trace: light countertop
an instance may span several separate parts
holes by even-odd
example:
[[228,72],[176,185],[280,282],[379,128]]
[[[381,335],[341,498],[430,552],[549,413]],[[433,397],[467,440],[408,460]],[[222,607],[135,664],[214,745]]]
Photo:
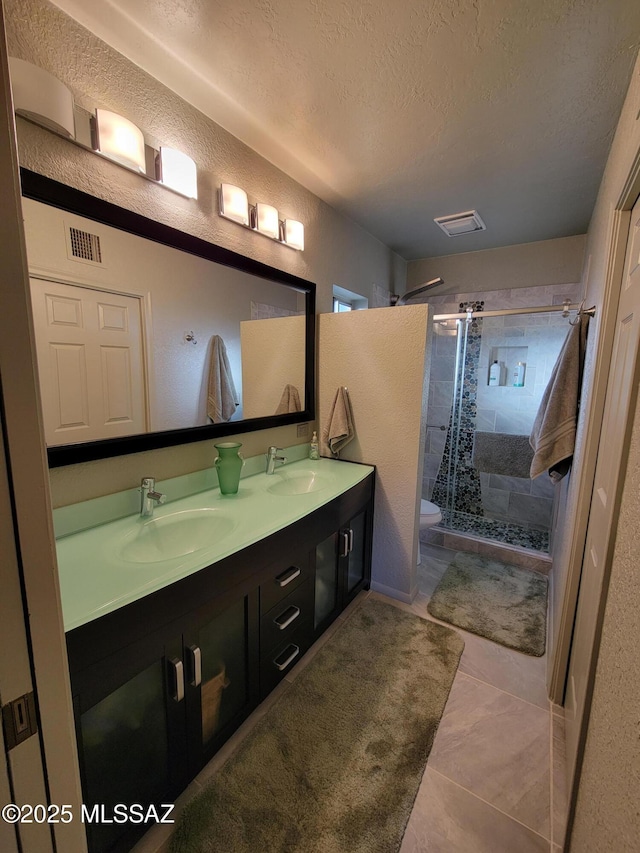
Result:
[[[143,553],[147,540],[153,544],[148,518],[132,515],[62,537],[56,542],[65,631],[69,631],[169,585],[261,540],[309,514],[362,481],[374,469],[368,466],[322,458],[316,461],[305,459],[277,468],[273,475],[259,473],[241,480],[237,495],[223,495],[215,488],[175,500],[156,508],[152,520],[157,521],[181,513],[187,513],[201,525],[201,516],[222,521],[222,531],[214,541],[183,555],[157,559],[152,562],[138,562],[134,554]],[[290,495],[272,493],[286,480],[306,476],[319,479],[323,486],[317,490]]]

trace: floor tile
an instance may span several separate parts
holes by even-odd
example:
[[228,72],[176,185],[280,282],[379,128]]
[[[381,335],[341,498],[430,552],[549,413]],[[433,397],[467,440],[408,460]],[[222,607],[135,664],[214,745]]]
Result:
[[550,792],[549,713],[526,702],[459,672],[456,677],[440,724],[429,760],[429,766],[546,838],[550,838]]
[[539,835],[458,786],[427,766],[405,834],[399,853],[549,853],[549,843]]
[[553,819],[553,839],[555,843],[563,844],[565,835],[568,804],[566,773],[566,758],[565,741],[564,718],[554,714],[552,718],[552,745],[553,799],[552,803]]

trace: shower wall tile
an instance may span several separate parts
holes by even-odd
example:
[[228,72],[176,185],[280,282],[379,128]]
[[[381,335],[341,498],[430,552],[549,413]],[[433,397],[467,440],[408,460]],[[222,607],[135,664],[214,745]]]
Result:
[[427,412],[427,423],[438,426],[442,425],[446,426],[449,424],[450,414],[450,407],[443,407],[429,406]]
[[429,407],[450,407],[453,397],[453,391],[454,385],[453,381],[431,381],[429,391],[429,399],[428,403]]
[[427,452],[434,454],[438,454],[441,456],[444,450],[446,438],[446,430],[442,430],[435,428],[428,428],[427,433],[428,443]]
[[441,454],[427,453],[424,458],[424,467],[423,478],[435,478],[437,475],[441,460]]
[[501,489],[486,488],[482,486],[482,503],[485,514],[490,516],[497,515],[501,518],[507,517],[509,503],[509,492]]
[[553,506],[553,501],[548,499],[529,495],[524,495],[512,493],[510,497],[509,508],[509,516],[513,519],[527,519],[529,525],[549,528],[551,526]]
[[490,474],[489,484],[491,488],[504,490],[510,492],[530,495],[532,481],[528,479],[517,477],[513,477],[504,475]]
[[501,433],[521,435],[529,435],[533,426],[534,416],[527,413],[520,413],[516,412],[508,414],[498,412],[496,416],[496,431]]
[[484,409],[478,408],[477,413],[477,430],[480,431],[495,432],[496,415],[496,411],[491,409]]
[[555,486],[553,482],[546,473],[539,476],[531,481],[531,494],[540,497],[545,497],[553,500],[555,493]]
[[444,355],[436,355],[431,358],[430,373],[430,383],[434,381],[440,381],[445,380],[452,381],[453,377],[455,364],[454,359]]

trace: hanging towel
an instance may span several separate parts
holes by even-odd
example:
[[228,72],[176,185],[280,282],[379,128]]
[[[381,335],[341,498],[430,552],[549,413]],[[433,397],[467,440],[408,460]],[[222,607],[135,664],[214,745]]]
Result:
[[225,344],[220,336],[214,335],[211,339],[207,408],[207,415],[215,423],[227,422],[235,412],[238,404],[238,399],[230,367]]
[[330,413],[327,425],[323,432],[323,437],[334,457],[338,457],[341,451],[355,436],[353,417],[349,395],[347,389],[342,386],[337,389]]
[[529,479],[533,453],[528,436],[490,432],[475,432],[472,460],[473,467],[480,471],[500,475]]
[[543,395],[530,437],[530,443],[534,453],[530,474],[532,479],[547,470],[551,479],[556,483],[568,473],[573,456],[588,323],[588,315],[580,313],[578,322],[571,327],[553,370],[547,387]]
[[290,384],[286,384],[281,399],[275,412],[276,415],[285,413],[298,412],[302,410],[299,393],[296,387]]

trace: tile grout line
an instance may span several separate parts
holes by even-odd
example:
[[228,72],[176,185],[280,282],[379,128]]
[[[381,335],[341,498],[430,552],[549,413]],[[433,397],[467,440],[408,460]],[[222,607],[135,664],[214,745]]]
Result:
[[494,685],[489,682],[465,672],[458,667],[457,672],[479,683],[490,687],[506,695],[519,701],[523,702],[533,708],[535,708],[542,713],[547,714],[550,712],[541,707],[508,691]]
[[429,768],[431,772],[435,773],[448,781],[465,792],[504,816],[528,830],[551,845],[551,840],[536,830],[526,824],[517,818],[500,809],[499,807],[466,788],[458,782],[448,776],[444,773],[436,769],[427,763],[425,770]]

